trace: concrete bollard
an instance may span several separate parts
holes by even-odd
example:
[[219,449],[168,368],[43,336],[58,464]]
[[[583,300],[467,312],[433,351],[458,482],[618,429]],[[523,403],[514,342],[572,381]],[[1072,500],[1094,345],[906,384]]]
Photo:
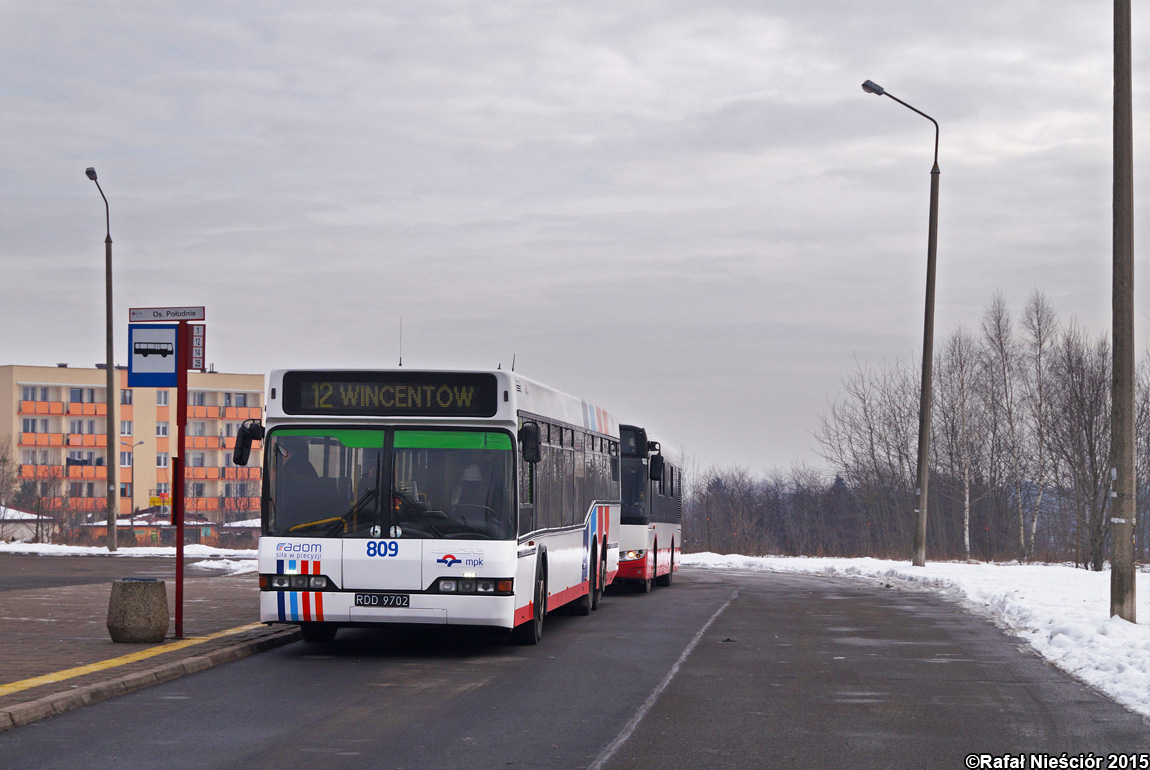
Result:
[[164,641],[169,625],[169,616],[165,583],[161,580],[149,578],[127,578],[113,581],[107,618],[107,626],[113,642],[130,643],[157,643]]

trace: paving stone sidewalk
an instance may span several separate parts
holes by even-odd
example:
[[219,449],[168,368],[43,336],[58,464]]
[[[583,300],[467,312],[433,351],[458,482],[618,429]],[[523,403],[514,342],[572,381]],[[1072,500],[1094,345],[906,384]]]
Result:
[[[174,621],[163,644],[113,644],[106,626],[111,585],[107,583],[0,592],[0,638],[4,642],[0,662],[0,732],[75,708],[146,687],[297,640],[300,632],[295,627],[258,625],[258,579],[253,573],[239,576],[191,578],[185,580],[183,617],[184,645],[174,644]],[[174,580],[166,584],[170,614],[175,615]],[[81,667],[95,667],[99,670],[63,678],[62,673]],[[52,680],[26,686],[38,677]],[[125,657],[140,658],[124,662]]]

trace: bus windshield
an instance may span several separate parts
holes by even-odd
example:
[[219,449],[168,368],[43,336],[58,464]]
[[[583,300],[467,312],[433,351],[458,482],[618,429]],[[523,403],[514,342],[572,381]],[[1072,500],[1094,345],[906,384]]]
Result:
[[512,493],[513,443],[509,433],[471,430],[337,429],[277,429],[268,433],[268,496],[265,502],[265,524],[268,534],[315,537],[472,539],[508,539],[515,536]]

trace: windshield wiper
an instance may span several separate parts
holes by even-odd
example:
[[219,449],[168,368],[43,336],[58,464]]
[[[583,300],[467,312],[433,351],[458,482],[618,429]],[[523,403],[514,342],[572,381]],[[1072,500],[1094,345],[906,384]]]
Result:
[[327,535],[334,535],[338,533],[340,529],[344,527],[348,521],[354,517],[371,501],[377,497],[378,493],[378,489],[370,489],[360,497],[344,515],[334,520],[333,526],[327,531]]

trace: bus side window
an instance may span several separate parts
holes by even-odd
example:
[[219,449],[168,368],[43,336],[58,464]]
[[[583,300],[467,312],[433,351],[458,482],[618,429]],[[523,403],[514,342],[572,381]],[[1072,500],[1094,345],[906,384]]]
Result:
[[520,490],[518,532],[520,536],[525,535],[535,530],[535,475],[538,464],[528,463],[520,460],[519,466],[520,482],[519,486]]

